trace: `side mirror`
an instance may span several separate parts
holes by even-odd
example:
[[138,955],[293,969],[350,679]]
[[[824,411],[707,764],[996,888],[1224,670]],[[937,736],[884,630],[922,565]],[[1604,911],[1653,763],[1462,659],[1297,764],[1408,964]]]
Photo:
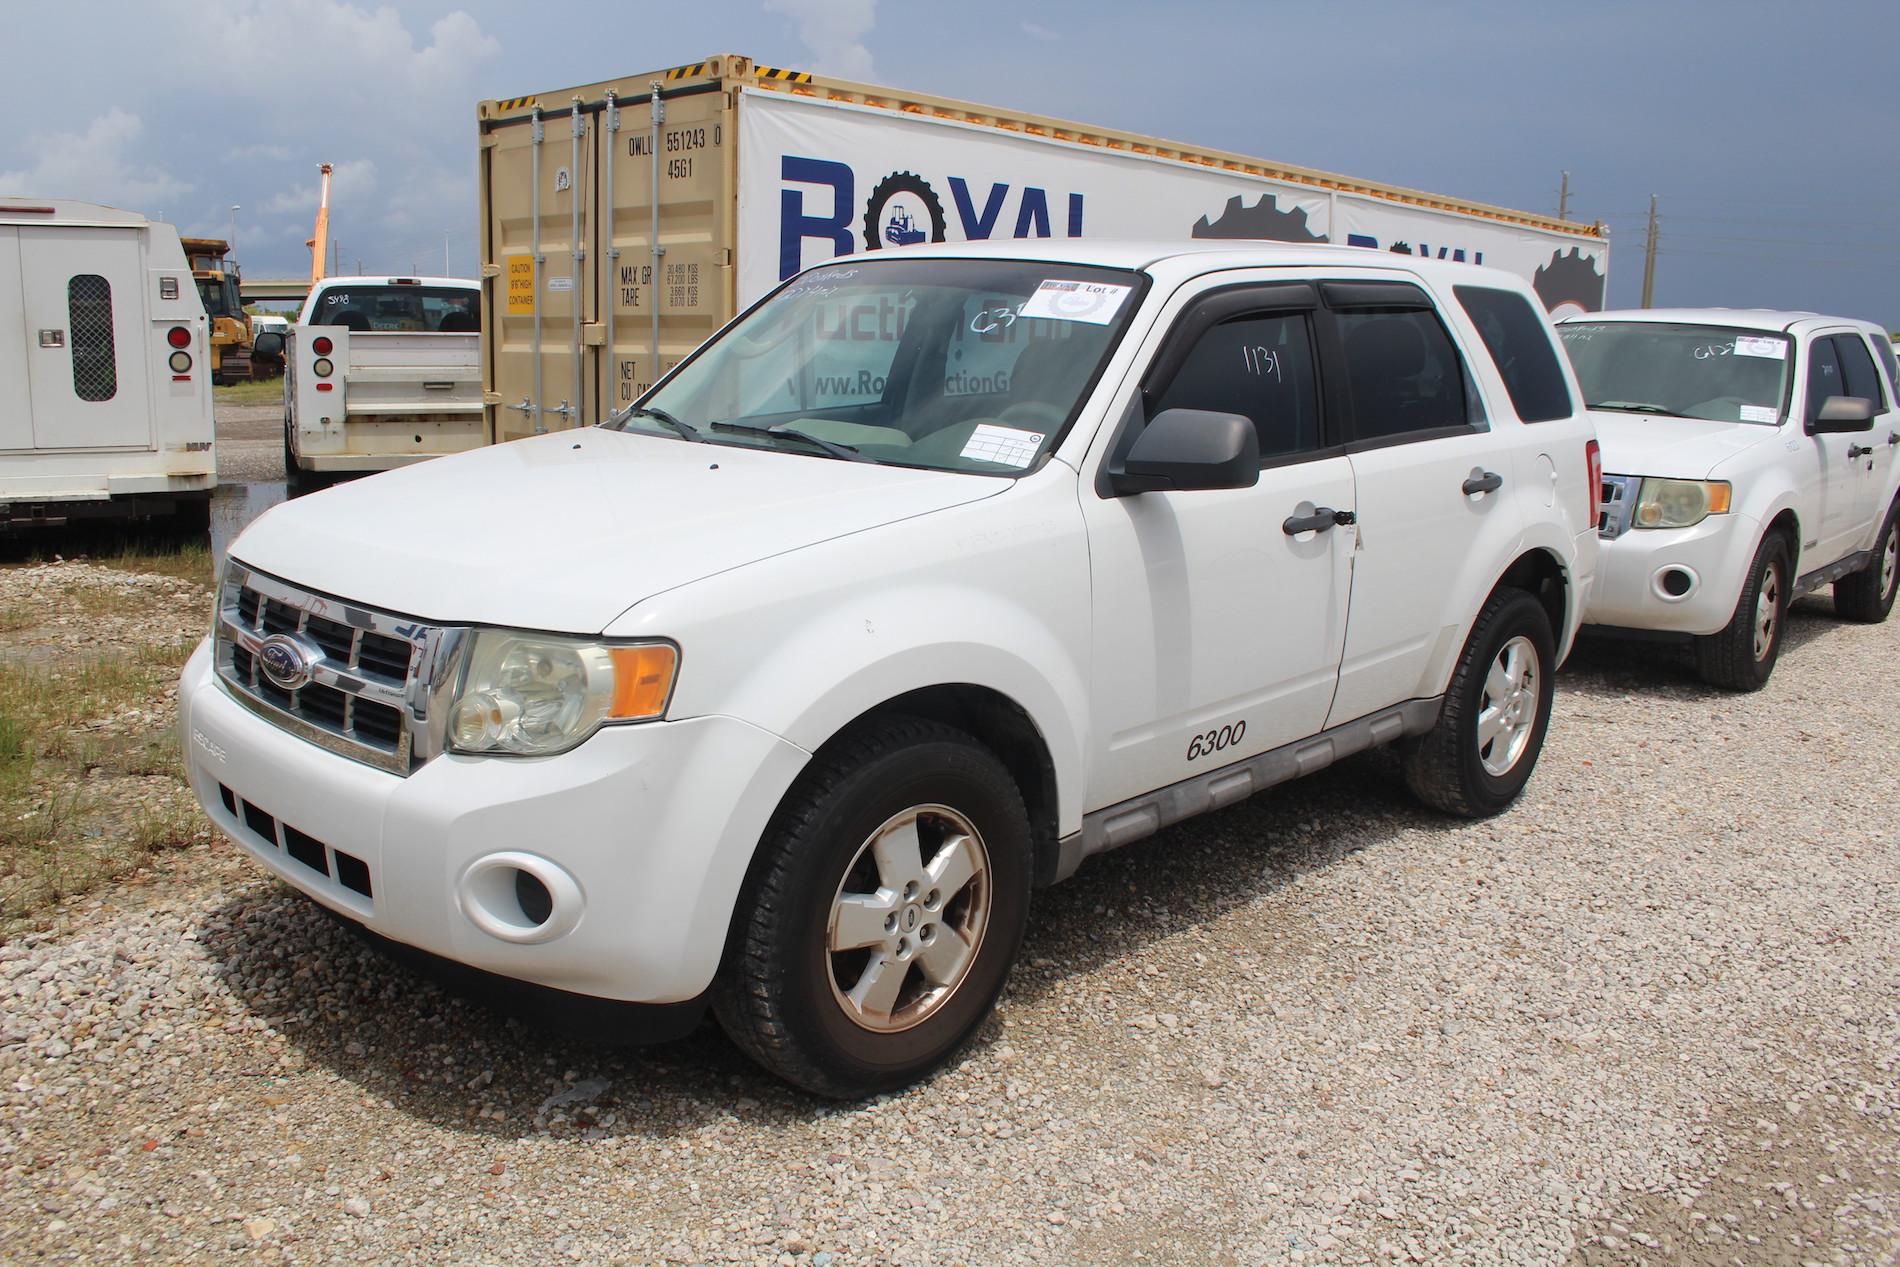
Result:
[[1146,492],[1246,488],[1256,485],[1259,475],[1258,435],[1252,421],[1241,415],[1189,409],[1168,409],[1157,415],[1136,438],[1119,471],[1111,471],[1110,484],[1118,495]]
[[284,340],[282,334],[272,331],[256,334],[253,345],[253,354],[269,357],[281,357],[284,351]]
[[1875,403],[1866,397],[1836,395],[1827,397],[1817,415],[1809,424],[1807,430],[1812,434],[1849,433],[1871,430]]

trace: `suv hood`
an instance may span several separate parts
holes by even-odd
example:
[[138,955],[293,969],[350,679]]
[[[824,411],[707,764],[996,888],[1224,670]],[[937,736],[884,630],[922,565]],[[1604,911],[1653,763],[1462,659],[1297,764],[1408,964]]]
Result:
[[402,468],[284,503],[261,516],[231,544],[230,553],[248,565],[301,586],[396,613],[442,623],[506,625],[557,632],[596,634],[633,604],[671,588],[788,551],[998,494],[1012,481],[591,429],[547,434]]
[[1778,427],[1762,424],[1737,423],[1607,411],[1589,411],[1602,451],[1604,473],[1686,479],[1706,479],[1717,465],[1743,451],[1780,435]]

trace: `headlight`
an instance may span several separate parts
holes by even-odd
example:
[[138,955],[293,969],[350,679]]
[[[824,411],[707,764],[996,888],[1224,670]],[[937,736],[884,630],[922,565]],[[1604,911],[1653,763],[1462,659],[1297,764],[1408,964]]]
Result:
[[1726,482],[1644,478],[1632,521],[1636,528],[1681,528],[1697,524],[1711,514],[1728,512],[1732,487]]
[[678,662],[677,648],[665,643],[618,645],[501,630],[483,630],[476,633],[462,684],[449,716],[449,739],[454,750],[471,753],[549,755],[571,749],[607,723],[652,720],[664,716]]

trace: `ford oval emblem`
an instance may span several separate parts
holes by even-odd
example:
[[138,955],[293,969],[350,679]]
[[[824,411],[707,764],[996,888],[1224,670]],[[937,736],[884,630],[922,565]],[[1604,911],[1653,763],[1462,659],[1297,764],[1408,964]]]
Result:
[[263,673],[273,684],[286,691],[294,691],[309,683],[316,658],[306,646],[290,636],[278,634],[266,639],[259,648],[258,661]]

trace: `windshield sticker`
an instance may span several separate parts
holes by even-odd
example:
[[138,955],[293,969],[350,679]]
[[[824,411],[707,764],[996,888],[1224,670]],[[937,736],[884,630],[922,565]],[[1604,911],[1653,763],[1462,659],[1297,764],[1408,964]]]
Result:
[[1742,405],[1739,409],[1740,420],[1744,422],[1759,423],[1775,423],[1779,416],[1778,410],[1772,407],[1753,405]]
[[1734,355],[1760,357],[1781,360],[1787,357],[1787,343],[1779,337],[1737,336],[1734,345]]
[[1023,469],[1034,461],[1044,436],[1038,433],[988,424],[978,424],[961,451],[960,457]]
[[1083,280],[1045,280],[1019,309],[1021,317],[1074,321],[1103,325],[1110,324],[1133,286],[1087,282]]

